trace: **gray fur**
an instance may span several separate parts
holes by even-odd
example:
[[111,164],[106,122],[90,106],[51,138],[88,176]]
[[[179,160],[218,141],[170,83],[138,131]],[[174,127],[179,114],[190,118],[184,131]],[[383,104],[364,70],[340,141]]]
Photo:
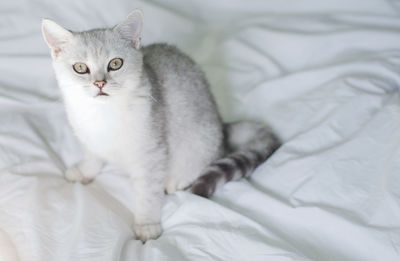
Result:
[[[82,143],[85,153],[83,160],[66,171],[66,178],[71,181],[90,182],[102,168],[105,162],[110,162],[118,165],[130,175],[135,194],[135,222],[133,228],[136,234],[142,241],[160,236],[161,230],[161,208],[165,189],[169,193],[190,187],[193,192],[203,196],[210,196],[216,188],[226,182],[249,176],[252,170],[264,160],[275,150],[279,143],[270,130],[261,125],[247,122],[236,123],[223,126],[204,73],[190,58],[175,47],[165,44],[154,44],[140,48],[142,25],[142,15],[140,10],[134,10],[124,22],[112,28],[91,30],[84,32],[71,32],[49,20],[44,20],[42,24],[43,35],[51,50],[55,72],[64,98],[67,115],[76,135]],[[108,70],[109,61],[116,58],[123,59],[123,65],[117,70]],[[78,73],[72,69],[75,63],[84,64],[90,69],[85,73]],[[105,84],[100,89],[94,83],[100,81]],[[101,91],[108,95],[98,96]]]
[[255,168],[268,158],[280,146],[280,142],[278,138],[269,128],[264,125],[252,122],[243,121],[224,125],[226,144],[226,156],[217,160],[212,163],[204,170],[202,174],[191,186],[190,191],[204,197],[209,197],[214,193],[217,188],[230,181],[249,177]]

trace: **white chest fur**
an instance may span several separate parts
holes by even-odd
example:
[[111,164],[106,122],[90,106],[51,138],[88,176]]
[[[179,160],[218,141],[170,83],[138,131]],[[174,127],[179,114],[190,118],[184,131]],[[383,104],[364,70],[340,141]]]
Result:
[[132,110],[126,105],[120,102],[114,102],[106,100],[101,102],[94,100],[86,99],[76,99],[75,96],[73,100],[66,98],[66,104],[67,114],[76,135],[88,150],[106,160],[112,162],[116,162],[125,157],[135,157],[135,153],[140,150],[141,143],[144,139],[146,124],[144,115],[146,114],[144,107],[140,106]]

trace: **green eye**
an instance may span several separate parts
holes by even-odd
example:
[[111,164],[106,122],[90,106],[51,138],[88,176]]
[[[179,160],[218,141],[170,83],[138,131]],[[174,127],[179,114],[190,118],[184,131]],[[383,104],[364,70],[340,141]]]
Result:
[[115,58],[111,60],[108,65],[108,71],[113,71],[117,70],[121,68],[123,64],[123,60],[120,58]]
[[77,64],[76,62],[73,66],[74,71],[80,74],[82,74],[89,73],[89,69],[86,64],[78,62]]

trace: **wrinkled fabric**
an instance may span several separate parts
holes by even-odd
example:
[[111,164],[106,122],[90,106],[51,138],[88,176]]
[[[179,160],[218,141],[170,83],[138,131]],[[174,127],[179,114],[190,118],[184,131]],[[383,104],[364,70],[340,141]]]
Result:
[[[400,260],[400,21],[400,4],[396,1],[368,0],[346,1],[293,0],[249,1],[230,0],[156,1],[77,1],[22,0],[0,2],[0,260],[91,260],[300,260],[351,261]],[[67,122],[60,95],[52,69],[50,55],[41,35],[40,26],[42,16],[49,18],[74,31],[113,26],[137,6],[144,11],[143,43],[164,42],[176,45],[189,54],[205,69],[224,120],[254,119],[270,124],[285,143],[268,161],[257,168],[251,179],[228,183],[209,200],[184,192],[179,192],[166,198],[162,214],[163,234],[159,239],[149,241],[144,245],[133,237],[131,226],[134,210],[133,195],[128,178],[112,166],[107,166],[93,183],[87,186],[70,183],[63,179],[63,171],[81,158],[81,149]]]

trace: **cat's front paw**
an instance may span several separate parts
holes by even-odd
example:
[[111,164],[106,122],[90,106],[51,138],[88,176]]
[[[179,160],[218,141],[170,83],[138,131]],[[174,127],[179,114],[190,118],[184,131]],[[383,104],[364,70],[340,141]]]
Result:
[[135,234],[137,239],[140,239],[143,243],[147,241],[149,239],[154,239],[158,238],[161,234],[162,232],[162,228],[160,223],[155,223],[151,224],[137,224],[133,225],[133,230]]
[[65,177],[68,181],[73,182],[80,182],[85,185],[88,184],[93,181],[93,178],[85,177],[82,173],[77,166],[74,166],[70,168],[65,172]]
[[73,182],[78,182],[82,181],[84,177],[80,170],[75,166],[72,167],[67,169],[65,173],[65,177],[68,181]]

